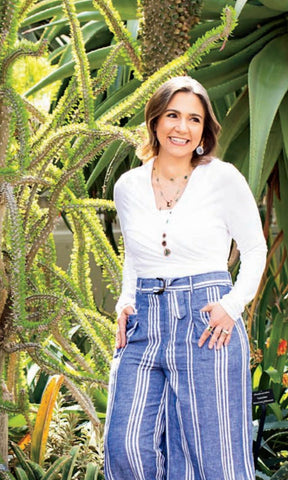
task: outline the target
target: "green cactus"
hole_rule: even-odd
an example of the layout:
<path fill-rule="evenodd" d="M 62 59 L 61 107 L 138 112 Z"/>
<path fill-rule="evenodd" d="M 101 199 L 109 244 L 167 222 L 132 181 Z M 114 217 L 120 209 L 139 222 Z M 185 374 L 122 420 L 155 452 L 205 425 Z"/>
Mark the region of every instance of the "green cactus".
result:
<path fill-rule="evenodd" d="M 47 45 L 44 40 L 35 44 L 25 41 L 16 42 L 18 25 L 34 2 L 4 0 L 0 9 L 1 22 L 0 65 L 0 116 L 2 140 L 0 150 L 0 375 L 3 386 L 0 390 L 0 420 L 3 431 L 7 429 L 7 412 L 22 412 L 27 420 L 27 425 L 31 426 L 27 388 L 23 376 L 23 360 L 30 357 L 47 375 L 58 373 L 64 376 L 63 382 L 95 427 L 98 423 L 96 412 L 87 392 L 91 384 L 107 387 L 108 374 L 114 346 L 115 318 L 97 305 L 94 298 L 89 263 L 91 255 L 100 267 L 108 290 L 116 297 L 120 294 L 123 253 L 116 254 L 106 236 L 98 212 L 115 211 L 113 203 L 106 200 L 90 199 L 83 177 L 83 168 L 115 142 L 128 149 L 135 149 L 141 140 L 141 132 L 132 125 L 118 126 L 112 125 L 134 114 L 163 80 L 198 64 L 204 53 L 208 52 L 217 40 L 225 39 L 236 24 L 233 9 L 225 8 L 221 26 L 209 32 L 188 49 L 187 27 L 180 2 L 176 2 L 177 22 L 182 22 L 178 39 L 172 49 L 170 62 L 142 84 L 127 101 L 123 101 L 95 120 L 94 105 L 96 96 L 105 93 L 116 77 L 118 60 L 123 54 L 135 77 L 142 79 L 143 70 L 139 44 L 132 39 L 111 1 L 93 0 L 114 34 L 117 43 L 92 79 L 79 20 L 74 0 L 63 0 L 62 5 L 71 33 L 71 42 L 75 68 L 75 73 L 57 105 L 51 113 L 43 114 L 25 98 L 15 91 L 10 70 L 19 57 L 42 55 Z M 69 268 L 66 272 L 57 265 L 55 244 L 52 233 L 60 214 L 70 228 L 73 239 Z M 76 330 L 85 341 L 85 350 L 81 349 L 74 340 L 72 332 Z M 23 465 L 18 470 L 17 478 L 33 475 Z M 44 192 L 47 202 L 45 207 L 40 207 L 39 200 Z M 189 13 L 189 21 L 197 21 L 195 9 Z M 90 468 L 87 479 L 96 477 L 95 471 Z M 189 2 L 184 2 L 185 15 Z M 7 463 L 7 447 L 3 456 Z M 52 468 L 55 473 L 61 463 Z M 53 478 L 52 472 L 44 477 Z"/>

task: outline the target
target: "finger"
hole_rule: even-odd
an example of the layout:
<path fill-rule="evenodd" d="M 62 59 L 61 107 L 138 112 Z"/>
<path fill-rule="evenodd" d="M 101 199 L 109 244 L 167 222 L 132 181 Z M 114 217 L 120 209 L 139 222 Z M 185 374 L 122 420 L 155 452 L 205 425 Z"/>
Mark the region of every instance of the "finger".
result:
<path fill-rule="evenodd" d="M 223 328 L 219 336 L 217 341 L 217 345 L 216 349 L 219 350 L 224 344 L 227 338 L 228 334 L 223 331 Z"/>
<path fill-rule="evenodd" d="M 232 333 L 232 330 L 230 330 L 228 335 L 227 335 L 225 340 L 224 343 L 225 346 L 228 346 L 230 342 Z"/>
<path fill-rule="evenodd" d="M 231 338 L 231 333 L 228 334 L 230 335 L 227 335 L 225 340 L 224 343 L 225 346 L 228 346 L 230 342 Z"/>
<path fill-rule="evenodd" d="M 122 330 L 117 330 L 116 335 L 116 348 L 123 348 L 126 344 L 126 330 Z"/>
<path fill-rule="evenodd" d="M 118 319 L 118 326 L 116 334 L 116 348 L 121 348 L 125 346 L 126 344 L 126 332 L 127 316 L 125 315 L 120 315 L 120 316 Z"/>
<path fill-rule="evenodd" d="M 131 306 L 128 306 L 123 309 L 123 313 L 126 315 L 130 315 L 134 313 L 135 313 L 135 309 Z"/>
<path fill-rule="evenodd" d="M 217 326 L 214 330 L 214 331 L 209 342 L 208 347 L 210 349 L 212 349 L 217 341 L 220 335 L 222 330 L 221 326 Z"/>
<path fill-rule="evenodd" d="M 202 308 L 199 310 L 202 312 L 208 312 L 212 310 L 213 306 L 213 304 L 207 304 Z"/>
<path fill-rule="evenodd" d="M 116 333 L 115 345 L 116 349 L 120 348 L 121 340 L 120 335 L 120 331 L 117 330 Z"/>
<path fill-rule="evenodd" d="M 229 342 L 230 342 L 232 330 L 227 329 L 223 328 L 222 329 L 221 333 L 217 342 L 217 349 L 220 349 L 224 344 L 224 346 L 228 346 Z"/>
<path fill-rule="evenodd" d="M 201 336 L 198 342 L 198 346 L 201 347 L 211 335 L 214 329 L 212 325 L 210 324 L 209 324 L 204 331 Z"/>

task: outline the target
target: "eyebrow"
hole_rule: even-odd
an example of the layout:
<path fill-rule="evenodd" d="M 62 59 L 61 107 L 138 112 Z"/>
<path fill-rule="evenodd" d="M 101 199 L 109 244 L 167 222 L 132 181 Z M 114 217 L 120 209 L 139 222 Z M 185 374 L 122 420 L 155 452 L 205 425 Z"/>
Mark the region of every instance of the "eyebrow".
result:
<path fill-rule="evenodd" d="M 182 113 L 176 109 L 170 108 L 169 108 L 165 110 L 165 113 L 169 111 L 177 113 Z M 193 116 L 195 116 L 201 118 L 203 118 L 202 115 L 195 113 L 191 113 L 188 115 Z"/>

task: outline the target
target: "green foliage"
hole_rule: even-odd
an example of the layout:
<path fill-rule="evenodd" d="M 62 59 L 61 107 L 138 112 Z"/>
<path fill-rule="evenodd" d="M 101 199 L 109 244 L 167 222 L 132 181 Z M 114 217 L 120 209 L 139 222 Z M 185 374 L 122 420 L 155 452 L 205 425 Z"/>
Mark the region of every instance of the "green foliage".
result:
<path fill-rule="evenodd" d="M 251 368 L 253 387 L 255 391 L 271 389 L 274 396 L 275 402 L 266 406 L 269 416 L 265 423 L 264 438 L 261 447 L 258 462 L 259 473 L 271 477 L 288 455 L 287 448 L 287 408 L 288 404 L 287 399 L 288 371 L 287 359 L 288 343 L 287 304 L 287 293 L 288 271 L 284 261 L 286 257 L 286 250 L 281 242 L 284 233 L 280 232 L 275 238 L 271 235 L 268 240 L 269 251 L 267 266 L 259 290 L 258 295 L 247 312 L 248 318 L 248 330 L 251 342 Z M 254 419 L 259 419 L 261 414 L 261 407 L 255 406 L 253 410 Z M 267 477 L 259 475 L 259 479 Z"/>
<path fill-rule="evenodd" d="M 281 467 L 278 472 L 277 472 L 270 478 L 273 480 L 283 480 L 287 479 L 288 471 L 288 462 L 281 466 Z"/>
<path fill-rule="evenodd" d="M 40 42 L 40 44 L 35 44 L 24 40 L 21 42 L 21 46 L 14 48 L 10 49 L 9 54 L 4 57 L 1 67 L 0 82 L 5 84 L 6 78 L 9 72 L 9 69 L 18 58 L 29 56 L 33 56 L 37 57 L 43 55 L 46 47 L 46 42 L 44 41 Z"/>
<path fill-rule="evenodd" d="M 43 115 L 15 91 L 12 77 L 6 74 L 20 56 L 40 54 L 39 46 L 22 41 L 14 48 L 12 33 L 7 36 L 7 46 L 0 69 L 2 73 L 1 82 L 0 109 L 3 113 L 2 122 L 3 142 L 1 150 L 1 213 L 1 243 L 6 255 L 0 259 L 8 279 L 4 275 L 1 285 L 3 297 L 0 314 L 0 325 L 5 334 L 1 338 L 0 350 L 8 357 L 0 373 L 2 379 L 14 389 L 14 401 L 1 401 L 1 410 L 7 412 L 23 412 L 29 424 L 29 403 L 23 393 L 22 363 L 18 360 L 23 350 L 48 374 L 63 373 L 67 387 L 96 427 L 95 410 L 86 392 L 89 384 L 97 382 L 106 386 L 114 341 L 114 324 L 112 316 L 101 314 L 95 302 L 90 275 L 89 262 L 91 255 L 102 269 L 107 282 L 107 288 L 115 295 L 119 295 L 121 282 L 121 263 L 107 239 L 97 213 L 104 208 L 114 209 L 111 204 L 90 199 L 81 176 L 82 168 L 116 138 L 135 146 L 138 137 L 130 131 L 111 126 L 104 127 L 93 122 L 93 87 L 98 94 L 107 88 L 109 75 L 114 71 L 114 59 L 120 49 L 116 47 L 97 77 L 91 81 L 79 25 L 75 15 L 74 3 L 66 1 L 65 6 L 74 38 L 73 49 L 77 65 L 76 77 L 72 79 L 63 99 L 52 114 Z M 52 233 L 60 215 L 68 220 L 73 239 L 73 247 L 67 273 L 57 265 L 57 257 Z M 5 16 L 11 15 L 11 29 L 18 17 L 20 5 L 7 2 Z M 85 348 L 79 348 L 73 339 L 76 329 L 79 338 L 85 339 Z M 39 204 L 42 194 L 46 199 L 46 206 L 41 208 Z M 17 476 L 23 477 L 28 474 L 22 467 Z M 59 469 L 54 465 L 53 476 Z"/>
<path fill-rule="evenodd" d="M 0 62 L 2 63 L 6 55 L 9 54 L 10 45 L 14 45 L 14 43 L 17 37 L 18 23 L 19 12 L 21 4 L 21 0 L 9 0 L 1 5 L 0 15 Z"/>
<path fill-rule="evenodd" d="M 128 124 L 125 128 L 104 123 L 105 116 L 95 122 L 93 110 L 97 95 L 107 92 L 116 75 L 115 62 L 124 48 L 136 69 L 135 46 L 111 3 L 101 3 L 100 7 L 120 43 L 113 50 L 92 81 L 80 24 L 74 2 L 70 0 L 63 0 L 63 6 L 70 25 L 72 49 L 75 61 L 75 73 L 61 99 L 51 113 L 43 116 L 14 90 L 11 76 L 5 74 L 19 57 L 25 55 L 39 55 L 43 47 L 22 41 L 15 47 L 11 41 L 1 64 L 2 70 L 1 108 L 6 112 L 4 129 L 7 133 L 5 147 L 1 152 L 2 173 L 5 180 L 2 185 L 3 197 L 8 214 L 3 209 L 1 221 L 5 225 L 1 242 L 9 260 L 2 259 L 6 271 L 11 272 L 6 290 L 8 308 L 3 304 L 1 323 L 10 325 L 10 333 L 4 337 L 0 347 L 8 356 L 7 367 L 1 372 L 3 379 L 7 380 L 9 368 L 16 383 L 21 364 L 17 362 L 10 368 L 12 356 L 8 353 L 24 351 L 49 375 L 56 373 L 63 374 L 64 383 L 96 428 L 98 424 L 93 405 L 87 394 L 89 384 L 105 385 L 112 356 L 115 328 L 110 316 L 102 313 L 95 303 L 90 275 L 89 261 L 91 256 L 100 267 L 108 289 L 117 297 L 121 288 L 121 258 L 115 253 L 105 234 L 97 211 L 107 208 L 114 211 L 110 202 L 90 199 L 80 173 L 84 167 L 115 141 L 121 142 L 122 146 L 135 148 L 141 140 L 140 134 Z M 137 94 L 138 101 L 130 112 L 125 104 L 127 117 L 137 107 L 142 96 L 141 104 L 166 75 L 172 75 L 190 65 L 196 65 L 203 54 L 220 38 L 225 38 L 235 25 L 232 9 L 226 9 L 223 25 L 209 33 L 181 58 L 140 87 Z M 74 239 L 67 273 L 58 266 L 52 233 L 60 214 L 65 219 Z M 29 405 L 20 402 L 19 385 L 15 392 L 15 403 L 4 402 L 1 408 L 18 411 L 22 409 L 26 416 Z M 74 339 L 76 330 L 78 338 L 85 340 L 85 348 L 79 347 Z M 42 209 L 39 205 L 41 195 L 45 195 L 46 205 Z M 20 12 L 14 9 L 11 25 Z M 19 470 L 18 476 L 29 475 L 22 465 L 23 472 Z M 12 116 L 7 113 L 10 105 L 14 106 Z M 109 114 L 114 121 L 113 108 Z"/>
<path fill-rule="evenodd" d="M 97 473 L 103 470 L 104 459 L 103 448 L 103 425 L 100 423 L 95 431 L 91 423 L 87 421 L 79 407 L 76 410 L 75 405 L 70 405 L 65 395 L 60 396 L 56 406 L 50 427 L 48 441 L 45 464 L 50 464 L 57 457 L 69 454 L 73 449 L 77 452 L 74 458 L 73 467 L 69 469 L 73 480 L 80 478 L 84 478 L 85 471 L 87 471 Z M 90 391 L 90 396 L 92 396 L 97 406 L 97 400 L 95 397 L 95 392 Z"/>
<path fill-rule="evenodd" d="M 263 189 L 263 184 L 261 183 L 262 175 L 258 174 L 263 172 L 264 157 L 270 131 L 277 111 L 288 89 L 288 57 L 287 48 L 288 34 L 275 38 L 270 42 L 255 56 L 250 65 L 249 70 L 250 113 L 251 131 L 249 174 L 250 185 L 256 197 L 259 197 Z M 277 62 L 273 61 L 275 57 L 275 51 L 277 51 Z"/>
<path fill-rule="evenodd" d="M 236 24 L 235 14 L 232 9 L 226 8 L 222 15 L 222 23 L 219 27 L 209 30 L 204 36 L 200 38 L 188 49 L 186 53 L 170 62 L 146 80 L 138 90 L 118 106 L 111 110 L 101 117 L 101 122 L 116 122 L 125 116 L 130 116 L 143 105 L 155 90 L 167 79 L 177 75 L 182 75 L 188 67 L 193 68 L 199 65 L 202 57 L 209 52 L 216 42 L 222 39 L 227 39 L 228 35 L 235 28 Z"/>
<path fill-rule="evenodd" d="M 76 9 L 73 0 L 63 0 L 63 5 L 70 24 L 72 44 L 76 67 L 76 73 L 80 91 L 83 99 L 84 115 L 85 122 L 90 126 L 92 126 L 93 120 L 93 103 L 92 88 L 88 61 L 83 40 L 79 21 L 76 14 Z"/>
<path fill-rule="evenodd" d="M 67 474 L 65 468 L 69 464 L 73 463 L 73 457 L 76 453 L 72 452 L 71 456 L 64 456 L 57 459 L 50 467 L 47 471 L 44 471 L 37 463 L 29 461 L 24 455 L 20 448 L 16 445 L 12 445 L 13 450 L 19 463 L 19 466 L 15 467 L 15 476 L 17 480 L 55 480 L 59 478 L 59 472 L 62 471 L 62 476 L 63 480 L 67 479 Z"/>
<path fill-rule="evenodd" d="M 47 469 L 43 469 L 40 465 L 35 462 L 30 461 L 16 444 L 12 444 L 13 452 L 18 462 L 18 464 L 13 468 L 15 476 L 8 472 L 6 477 L 4 476 L 1 478 L 12 480 L 69 480 L 81 478 L 81 474 L 85 474 L 85 479 L 90 480 L 99 480 L 103 478 L 96 464 L 91 462 L 87 463 L 87 468 L 83 467 L 83 456 L 80 455 L 81 451 L 79 446 L 73 447 L 66 455 L 62 455 L 56 459 L 54 458 Z M 88 459 L 84 458 L 84 462 Z"/>
<path fill-rule="evenodd" d="M 141 80 L 142 76 L 141 74 L 142 70 L 140 55 L 139 51 L 139 47 L 133 39 L 131 35 L 127 29 L 123 24 L 120 16 L 118 11 L 114 7 L 111 0 L 93 0 L 96 6 L 104 17 L 107 24 L 111 31 L 114 33 L 115 39 L 118 43 L 121 42 L 125 50 L 126 54 L 125 58 L 128 60 L 128 64 L 130 64 L 134 71 L 135 76 Z"/>
<path fill-rule="evenodd" d="M 95 302 L 90 271 L 91 258 L 100 266 L 109 291 L 116 297 L 120 293 L 123 250 L 119 254 L 112 247 L 104 230 L 115 216 L 113 203 L 94 196 L 111 198 L 114 182 L 121 172 L 138 164 L 134 150 L 141 140 L 144 103 L 164 80 L 187 71 L 207 87 L 222 128 L 220 156 L 232 162 L 246 175 L 260 204 L 265 196 L 265 232 L 270 250 L 265 275 L 255 300 L 247 310 L 247 326 L 251 344 L 253 389 L 272 388 L 276 400 L 269 409 L 283 424 L 288 404 L 285 387 L 287 373 L 287 354 L 279 354 L 287 339 L 287 248 L 288 244 L 287 201 L 288 164 L 287 67 L 285 44 L 287 33 L 287 1 L 206 0 L 203 4 L 200 22 L 189 32 L 191 45 L 184 54 L 172 60 L 142 82 L 148 68 L 141 37 L 137 37 L 137 14 L 145 23 L 143 2 L 129 1 L 75 0 L 27 1 L 5 0 L 0 7 L 0 106 L 2 143 L 0 147 L 0 183 L 1 191 L 0 230 L 3 254 L 0 259 L 0 353 L 6 356 L 0 375 L 13 394 L 13 400 L 1 401 L 2 412 L 24 412 L 27 425 L 31 424 L 27 388 L 23 378 L 23 362 L 35 362 L 39 369 L 38 392 L 47 376 L 57 373 L 64 375 L 64 384 L 96 431 L 100 427 L 95 409 L 94 385 L 106 387 L 114 340 L 114 317 Z M 42 54 L 46 41 L 49 45 L 49 59 L 55 70 L 30 87 L 25 97 L 15 88 L 15 63 L 18 58 Z M 69 480 L 78 451 L 64 451 L 47 473 L 22 458 L 17 469 L 17 478 L 58 478 L 61 465 L 63 478 Z M 67 271 L 58 266 L 53 231 L 59 217 L 66 222 L 73 238 L 73 246 Z M 274 445 L 266 430 L 268 448 L 261 450 L 259 478 L 270 478 L 283 459 L 280 452 L 280 439 Z M 43 113 L 26 99 L 54 81 L 62 81 L 48 113 Z M 101 476 L 95 463 L 88 463 L 85 480 L 95 479 Z M 275 465 L 269 465 L 267 450 L 275 448 Z M 275 235 L 269 226 L 276 216 L 280 232 Z M 238 21 L 233 6 L 241 13 Z M 260 411 L 255 408 L 254 417 L 259 418 Z M 192 2 L 196 10 L 202 2 Z M 16 39 L 19 23 L 20 44 Z M 233 30 L 233 36 L 227 43 L 227 37 Z M 45 206 L 39 207 L 44 196 Z M 279 61 L 273 61 L 277 53 Z"/>

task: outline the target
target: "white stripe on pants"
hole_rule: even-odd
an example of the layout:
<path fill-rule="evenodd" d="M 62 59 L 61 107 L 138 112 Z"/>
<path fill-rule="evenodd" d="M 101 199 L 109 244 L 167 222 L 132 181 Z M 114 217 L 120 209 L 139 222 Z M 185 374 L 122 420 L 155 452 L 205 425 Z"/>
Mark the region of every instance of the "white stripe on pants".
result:
<path fill-rule="evenodd" d="M 209 315 L 199 311 L 206 303 L 216 301 L 231 289 L 230 275 L 226 272 L 210 272 L 205 274 L 177 279 L 138 279 L 136 304 L 137 314 L 130 315 L 127 326 L 127 346 L 115 352 L 110 374 L 109 396 L 105 432 L 105 479 L 113 480 L 254 480 L 252 449 L 251 390 L 249 364 L 249 347 L 243 321 L 239 317 L 233 330 L 229 347 L 209 350 L 207 341 L 202 348 L 198 348 L 198 341 L 209 320 Z"/>

